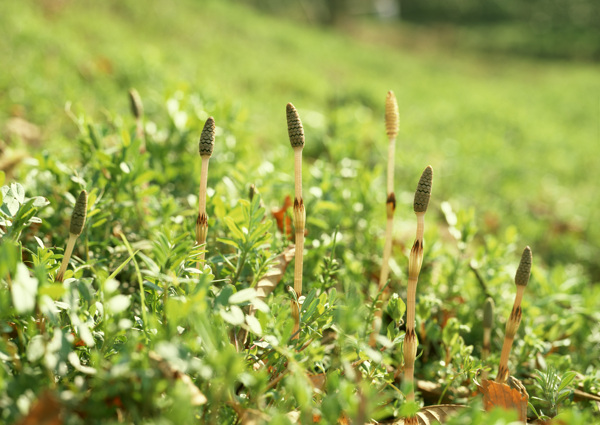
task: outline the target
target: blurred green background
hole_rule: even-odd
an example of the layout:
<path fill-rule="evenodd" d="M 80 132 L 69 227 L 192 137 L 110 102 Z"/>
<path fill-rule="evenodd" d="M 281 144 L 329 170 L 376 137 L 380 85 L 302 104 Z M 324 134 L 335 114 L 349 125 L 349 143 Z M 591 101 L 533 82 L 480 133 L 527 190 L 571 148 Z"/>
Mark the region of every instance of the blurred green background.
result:
<path fill-rule="evenodd" d="M 11 178 L 19 180 L 19 162 L 40 151 L 66 159 L 73 155 L 72 139 L 79 133 L 72 120 L 81 114 L 114 120 L 128 113 L 127 89 L 134 87 L 141 93 L 148 117 L 156 116 L 168 99 L 180 99 L 193 114 L 178 116 L 183 125 L 198 133 L 206 114 L 236 113 L 235 128 L 228 129 L 247 147 L 245 157 L 227 159 L 252 163 L 280 158 L 288 147 L 284 114 L 286 102 L 294 102 L 303 119 L 307 133 L 306 160 L 340 161 L 350 157 L 366 169 L 385 167 L 387 148 L 383 122 L 385 92 L 393 89 L 399 101 L 401 129 L 397 144 L 397 192 L 407 200 L 423 167 L 431 163 L 436 173 L 434 198 L 475 210 L 480 236 L 500 234 L 515 225 L 521 239 L 549 264 L 571 264 L 582 269 L 596 282 L 600 277 L 599 217 L 600 68 L 599 3 L 594 1 L 404 1 L 302 0 L 285 2 L 268 0 L 194 1 L 72 0 L 0 1 L 0 166 Z M 386 194 L 374 194 L 373 202 L 383 202 Z"/>

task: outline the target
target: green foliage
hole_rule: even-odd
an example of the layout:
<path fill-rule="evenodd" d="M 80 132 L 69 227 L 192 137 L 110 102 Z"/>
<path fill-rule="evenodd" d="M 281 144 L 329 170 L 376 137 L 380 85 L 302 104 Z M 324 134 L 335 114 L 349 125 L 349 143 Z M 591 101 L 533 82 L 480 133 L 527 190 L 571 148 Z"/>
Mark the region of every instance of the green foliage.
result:
<path fill-rule="evenodd" d="M 558 414 L 574 425 L 595 419 L 591 405 L 567 404 L 573 369 L 583 374 L 582 389 L 598 393 L 598 286 L 593 284 L 596 228 L 572 232 L 560 227 L 562 220 L 591 215 L 598 207 L 595 184 L 569 174 L 593 159 L 591 102 L 586 98 L 593 72 L 585 66 L 575 69 L 555 64 L 535 77 L 541 90 L 533 94 L 509 71 L 437 62 L 380 48 L 370 52 L 335 35 L 318 34 L 218 2 L 202 2 L 210 13 L 199 14 L 199 4 L 187 1 L 180 11 L 158 1 L 146 15 L 132 1 L 71 3 L 68 9 L 47 10 L 30 2 L 0 2 L 0 24 L 10 36 L 0 40 L 0 52 L 14 64 L 13 73 L 28 79 L 27 84 L 0 75 L 0 112 L 3 121 L 12 107 L 25 109 L 31 121 L 48 124 L 47 143 L 11 172 L 0 172 L 0 343 L 0 423 L 16 424 L 45 392 L 57 396 L 66 423 L 235 423 L 244 414 L 260 423 L 335 422 L 343 415 L 352 421 L 393 419 L 420 407 L 424 400 L 406 403 L 401 378 L 408 250 L 414 230 L 412 195 L 419 173 L 429 161 L 440 172 L 427 218 L 425 256 L 417 294 L 418 355 L 415 376 L 438 387 L 436 398 L 475 405 L 450 423 L 509 423 L 515 417 L 500 411 L 481 413 L 476 401 L 459 396 L 481 367 L 496 368 L 504 325 L 512 304 L 514 270 L 524 240 L 534 248 L 534 271 L 523 302 L 523 319 L 511 358 L 511 372 L 522 379 L 537 398 L 532 405 L 542 415 Z M 304 293 L 296 300 L 290 270 L 278 275 L 271 294 L 262 298 L 256 290 L 263 278 L 273 278 L 275 259 L 290 245 L 288 235 L 277 230 L 269 211 L 280 206 L 293 187 L 291 151 L 285 137 L 284 104 L 298 98 L 307 137 L 303 180 L 307 218 Z M 381 257 L 385 217 L 383 96 L 396 82 L 390 77 L 372 77 L 391 67 L 405 78 L 403 126 L 398 142 L 397 207 L 388 301 L 376 350 L 368 346 Z M 209 114 L 216 118 L 217 138 L 209 172 L 207 208 L 209 231 L 206 247 L 196 246 L 194 233 L 200 165 L 196 141 Z M 88 190 L 88 218 L 62 284 L 54 280 L 69 233 L 68 222 L 77 193 Z M 480 362 L 482 306 L 488 295 L 495 299 L 497 316 L 488 363 Z M 139 137 L 134 120 L 126 114 L 126 92 L 133 83 L 145 101 L 144 138 Z M 301 333 L 293 340 L 290 301 L 301 302 Z M 201 70 L 197 67 L 197 46 L 191 39 L 232 41 L 204 45 Z M 555 371 L 535 375 L 535 358 L 553 364 Z M 544 182 L 535 179 L 534 155 L 546 164 Z M 29 149 L 27 141 L 11 135 L 7 149 Z M 250 183 L 259 188 L 250 201 L 245 198 Z M 207 265 L 196 266 L 201 251 L 207 250 Z M 540 213 L 538 208 L 557 207 L 556 214 Z M 44 57 L 42 47 L 55 49 L 56 55 Z M 574 146 L 566 156 L 565 133 Z M 131 44 L 148 36 L 149 45 Z M 474 78 L 480 71 L 493 82 Z M 514 62 L 529 73 L 531 65 Z M 599 171 L 588 169 L 590 182 Z M 79 19 L 94 10 L 94 19 Z M 239 37 L 229 37 L 233 25 Z"/>
<path fill-rule="evenodd" d="M 562 376 L 552 367 L 544 371 L 536 370 L 534 373 L 536 393 L 540 395 L 536 397 L 532 397 L 533 403 L 538 404 L 538 409 L 531 405 L 536 415 L 542 419 L 549 419 L 555 416 L 559 413 L 559 407 L 569 399 L 572 400 L 573 390 L 569 388 L 577 374 L 573 371 L 566 372 Z"/>

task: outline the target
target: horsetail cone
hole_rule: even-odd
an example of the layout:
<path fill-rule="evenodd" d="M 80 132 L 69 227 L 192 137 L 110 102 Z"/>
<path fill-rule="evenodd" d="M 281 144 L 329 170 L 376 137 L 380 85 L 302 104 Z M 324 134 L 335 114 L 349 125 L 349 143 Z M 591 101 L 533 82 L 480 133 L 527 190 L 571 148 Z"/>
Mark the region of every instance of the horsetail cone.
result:
<path fill-rule="evenodd" d="M 298 147 L 303 148 L 305 142 L 303 126 L 297 111 L 292 103 L 288 103 L 286 109 L 287 121 L 288 129 L 288 133 L 291 145 L 294 149 Z"/>
<path fill-rule="evenodd" d="M 532 263 L 532 254 L 531 250 L 528 245 L 524 250 L 522 254 L 521 260 L 515 275 L 515 282 L 517 286 L 527 286 L 530 276 L 531 269 Z"/>
<path fill-rule="evenodd" d="M 87 204 L 88 194 L 84 189 L 79 195 L 74 208 L 71 219 L 70 226 L 70 234 L 79 236 L 82 232 L 85 224 L 87 212 Z"/>
<path fill-rule="evenodd" d="M 388 91 L 386 99 L 385 111 L 386 131 L 387 135 L 389 139 L 395 139 L 399 130 L 399 116 L 398 105 L 393 91 Z"/>
<path fill-rule="evenodd" d="M 433 170 L 431 166 L 428 166 L 424 171 L 418 183 L 414 199 L 414 213 L 425 213 L 427 210 L 431 195 L 432 185 Z"/>
<path fill-rule="evenodd" d="M 136 119 L 140 119 L 143 115 L 143 104 L 140 96 L 136 89 L 133 88 L 129 90 L 130 109 L 133 115 Z"/>
<path fill-rule="evenodd" d="M 206 156 L 210 157 L 212 155 L 214 146 L 215 138 L 215 122 L 213 117 L 209 117 L 206 122 L 201 133 L 199 144 L 199 152 L 200 156 Z"/>

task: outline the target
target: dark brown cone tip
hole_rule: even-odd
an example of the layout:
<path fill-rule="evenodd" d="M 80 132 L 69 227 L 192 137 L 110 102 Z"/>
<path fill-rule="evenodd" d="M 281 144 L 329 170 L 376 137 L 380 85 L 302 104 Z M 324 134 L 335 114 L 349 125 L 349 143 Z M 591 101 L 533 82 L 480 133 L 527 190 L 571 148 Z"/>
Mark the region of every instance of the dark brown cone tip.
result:
<path fill-rule="evenodd" d="M 422 213 L 426 212 L 431 196 L 432 184 L 433 170 L 431 166 L 428 166 L 424 171 L 418 183 L 414 199 L 414 209 L 415 213 Z"/>
<path fill-rule="evenodd" d="M 214 145 L 215 139 L 215 122 L 213 117 L 209 117 L 206 122 L 203 129 L 200 137 L 199 146 L 199 152 L 200 156 L 211 156 L 213 152 Z"/>
<path fill-rule="evenodd" d="M 79 195 L 75 205 L 73 211 L 70 224 L 70 233 L 79 236 L 82 232 L 85 224 L 87 212 L 87 202 L 88 194 L 84 189 Z"/>
<path fill-rule="evenodd" d="M 286 109 L 287 120 L 288 128 L 288 133 L 291 145 L 294 148 L 299 147 L 303 147 L 305 143 L 304 133 L 302 124 L 298 113 L 292 103 L 288 103 Z"/>
<path fill-rule="evenodd" d="M 515 275 L 515 281 L 516 285 L 521 286 L 526 286 L 528 283 L 530 275 L 532 263 L 532 254 L 531 250 L 529 246 L 524 249 L 519 266 Z"/>
<path fill-rule="evenodd" d="M 484 306 L 483 327 L 486 328 L 491 328 L 493 324 L 493 320 L 494 308 L 495 305 L 493 299 L 490 297 L 488 297 L 485 302 Z"/>
<path fill-rule="evenodd" d="M 132 114 L 136 119 L 140 119 L 143 114 L 143 104 L 140 96 L 136 89 L 133 88 L 129 90 L 130 107 Z"/>

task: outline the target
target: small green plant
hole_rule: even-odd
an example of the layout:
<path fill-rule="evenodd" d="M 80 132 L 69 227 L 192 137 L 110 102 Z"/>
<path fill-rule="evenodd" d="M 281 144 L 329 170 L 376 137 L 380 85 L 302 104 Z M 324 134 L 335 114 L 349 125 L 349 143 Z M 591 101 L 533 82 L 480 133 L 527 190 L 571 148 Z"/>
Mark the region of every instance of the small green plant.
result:
<path fill-rule="evenodd" d="M 17 183 L 13 183 L 6 186 L 2 186 L 0 192 L 0 237 L 5 237 L 14 241 L 19 240 L 23 231 L 28 227 L 32 225 L 41 223 L 41 219 L 35 216 L 39 209 L 44 207 L 49 204 L 48 200 L 42 197 L 26 198 L 25 194 L 25 190 L 21 184 Z M 0 173 L 0 178 L 3 179 L 4 175 Z"/>
<path fill-rule="evenodd" d="M 561 375 L 558 370 L 551 366 L 544 370 L 535 370 L 533 375 L 534 379 L 534 391 L 536 395 L 530 398 L 535 401 L 529 404 L 530 407 L 539 419 L 548 420 L 559 414 L 559 408 L 573 397 L 573 390 L 569 388 L 577 374 L 572 370 Z M 533 406 L 537 405 L 537 409 Z"/>

